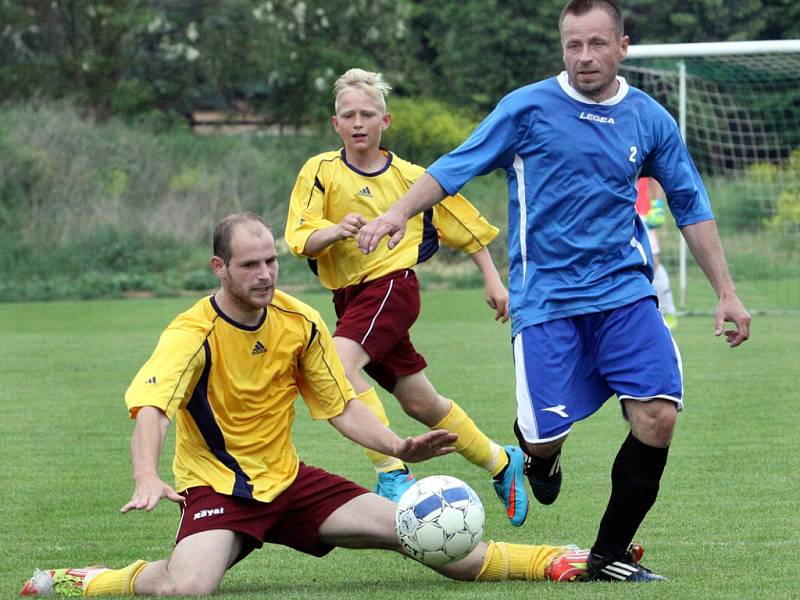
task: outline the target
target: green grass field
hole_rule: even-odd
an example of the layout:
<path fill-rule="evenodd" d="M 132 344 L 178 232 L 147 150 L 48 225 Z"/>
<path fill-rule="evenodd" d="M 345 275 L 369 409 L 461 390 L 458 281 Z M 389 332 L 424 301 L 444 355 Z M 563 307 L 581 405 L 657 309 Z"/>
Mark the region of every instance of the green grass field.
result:
<path fill-rule="evenodd" d="M 650 585 L 602 584 L 561 585 L 542 583 L 467 584 L 448 581 L 408 559 L 386 552 L 337 550 L 321 561 L 281 547 L 267 547 L 230 571 L 217 597 L 234 599 L 281 598 L 797 598 L 800 567 L 800 469 L 796 346 L 800 323 L 799 316 L 760 316 L 754 321 L 752 340 L 734 351 L 714 337 L 711 317 L 683 317 L 675 334 L 684 358 L 686 411 L 682 414 L 658 502 L 636 537 L 647 549 L 645 564 L 670 578 L 670 582 Z M 119 514 L 131 491 L 128 443 L 132 428 L 123 403 L 124 390 L 169 320 L 193 302 L 193 298 L 0 305 L 0 398 L 5 416 L 0 422 L 0 540 L 0 596 L 12 598 L 35 567 L 76 566 L 101 562 L 117 567 L 139 558 L 159 558 L 169 554 L 179 511 L 166 501 L 152 513 Z M 515 401 L 508 328 L 493 322 L 478 290 L 425 292 L 422 317 L 411 333 L 430 364 L 428 375 L 442 393 L 458 400 L 491 437 L 510 443 Z M 627 430 L 613 399 L 596 416 L 576 426 L 564 452 L 565 483 L 560 500 L 550 508 L 533 505 L 526 526 L 516 530 L 507 524 L 486 476 L 456 455 L 416 466 L 418 476 L 445 472 L 466 479 L 482 497 L 487 511 L 486 538 L 511 541 L 591 544 L 609 492 L 610 464 Z M 360 450 L 325 423 L 312 422 L 300 406 L 294 436 L 303 459 L 372 486 L 372 474 Z M 402 433 L 420 432 L 421 426 L 401 415 L 395 402 L 386 403 L 395 428 Z M 324 294 L 302 295 L 330 320 L 330 299 Z M 169 481 L 170 446 L 162 463 L 162 475 Z"/>

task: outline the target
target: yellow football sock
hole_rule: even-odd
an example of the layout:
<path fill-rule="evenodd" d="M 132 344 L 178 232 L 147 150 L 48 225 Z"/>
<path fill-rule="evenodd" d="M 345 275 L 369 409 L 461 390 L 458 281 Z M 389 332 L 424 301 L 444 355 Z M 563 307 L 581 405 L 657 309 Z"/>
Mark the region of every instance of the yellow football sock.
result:
<path fill-rule="evenodd" d="M 444 429 L 458 434 L 458 439 L 454 445 L 456 451 L 472 463 L 487 470 L 493 476 L 497 475 L 508 463 L 508 458 L 503 448 L 486 436 L 456 402 L 451 400 L 451 411 L 438 423 L 431 429 Z"/>
<path fill-rule="evenodd" d="M 121 569 L 105 571 L 94 576 L 90 580 L 86 585 L 83 596 L 134 595 L 134 580 L 142 570 L 148 563 L 143 560 L 138 560 L 130 565 Z"/>
<path fill-rule="evenodd" d="M 541 581 L 545 580 L 545 570 L 552 560 L 565 551 L 565 547 L 556 547 L 545 545 L 523 545 L 489 541 L 483 565 L 475 581 L 491 581 L 520 580 Z"/>
<path fill-rule="evenodd" d="M 386 455 L 370 449 L 365 449 L 365 453 L 374 466 L 376 471 L 381 472 L 386 472 L 399 469 L 403 469 L 405 466 L 403 462 L 397 458 Z M 357 399 L 367 406 L 372 413 L 376 416 L 381 423 L 388 427 L 389 421 L 382 404 L 374 388 L 370 387 L 369 389 L 357 395 Z"/>

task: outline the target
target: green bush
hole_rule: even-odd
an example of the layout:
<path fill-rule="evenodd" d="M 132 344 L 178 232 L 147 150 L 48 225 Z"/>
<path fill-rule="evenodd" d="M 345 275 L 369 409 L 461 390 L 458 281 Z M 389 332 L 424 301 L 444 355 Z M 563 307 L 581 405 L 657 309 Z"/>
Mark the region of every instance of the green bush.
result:
<path fill-rule="evenodd" d="M 392 116 L 392 122 L 384 137 L 384 144 L 404 159 L 426 167 L 440 156 L 460 145 L 468 136 L 477 124 L 476 120 L 463 110 L 433 99 L 425 98 L 391 98 L 388 109 Z"/>

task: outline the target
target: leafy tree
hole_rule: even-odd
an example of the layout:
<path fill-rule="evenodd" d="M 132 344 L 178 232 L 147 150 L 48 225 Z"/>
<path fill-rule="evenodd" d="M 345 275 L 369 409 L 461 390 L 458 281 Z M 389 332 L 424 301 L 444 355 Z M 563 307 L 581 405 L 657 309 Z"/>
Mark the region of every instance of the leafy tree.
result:
<path fill-rule="evenodd" d="M 146 3 L 136 0 L 31 0 L 22 5 L 6 0 L 0 6 L 0 20 L 6 23 L 3 33 L 3 57 L 8 66 L 8 73 L 3 78 L 2 89 L 9 95 L 43 93 L 55 96 L 75 96 L 99 118 L 111 114 L 115 96 L 121 93 L 129 94 L 139 87 L 126 79 L 126 71 L 149 36 L 148 25 L 154 17 L 154 10 Z M 144 98 L 142 104 L 149 102 L 152 98 Z"/>
<path fill-rule="evenodd" d="M 624 3 L 624 13 L 626 20 L 626 29 L 633 43 L 677 43 L 780 39 L 800 36 L 800 5 L 794 0 L 739 0 L 735 2 L 725 2 L 721 0 L 630 0 Z"/>
<path fill-rule="evenodd" d="M 561 1 L 530 2 L 523 0 L 466 0 L 462 2 L 440 2 L 436 0 L 414 0 L 411 26 L 416 42 L 416 55 L 420 65 L 427 65 L 429 72 L 417 82 L 416 91 L 459 104 L 473 107 L 482 113 L 491 108 L 499 98 L 514 88 L 555 73 L 560 69 L 560 48 L 557 24 L 561 6 Z"/>
<path fill-rule="evenodd" d="M 484 114 L 507 91 L 558 72 L 562 68 L 557 23 L 563 0 L 196 0 L 0 0 L 0 92 L 5 100 L 35 97 L 71 97 L 97 117 L 113 114 L 136 114 L 155 110 L 185 112 L 200 108 L 225 108 L 242 102 L 283 122 L 301 123 L 330 114 L 331 84 L 342 71 L 354 66 L 383 71 L 399 96 L 429 96 Z M 622 4 L 633 43 L 689 42 L 800 37 L 800 4 L 795 0 L 627 0 Z"/>

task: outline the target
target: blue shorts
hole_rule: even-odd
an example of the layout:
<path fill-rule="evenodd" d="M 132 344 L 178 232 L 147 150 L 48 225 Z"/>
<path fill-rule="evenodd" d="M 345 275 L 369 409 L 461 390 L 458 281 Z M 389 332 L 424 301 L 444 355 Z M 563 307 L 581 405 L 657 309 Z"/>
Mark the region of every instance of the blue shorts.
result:
<path fill-rule="evenodd" d="M 679 411 L 683 409 L 682 394 L 683 389 L 681 357 L 677 347 L 652 296 L 615 309 L 549 321 L 527 327 L 517 334 L 513 341 L 516 384 L 518 425 L 526 441 L 534 443 L 552 441 L 568 434 L 573 423 L 592 415 L 614 394 L 621 400 L 628 399 L 646 401 L 658 398 L 674 401 Z"/>

